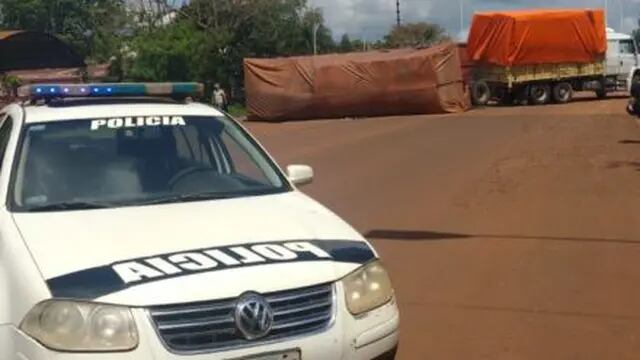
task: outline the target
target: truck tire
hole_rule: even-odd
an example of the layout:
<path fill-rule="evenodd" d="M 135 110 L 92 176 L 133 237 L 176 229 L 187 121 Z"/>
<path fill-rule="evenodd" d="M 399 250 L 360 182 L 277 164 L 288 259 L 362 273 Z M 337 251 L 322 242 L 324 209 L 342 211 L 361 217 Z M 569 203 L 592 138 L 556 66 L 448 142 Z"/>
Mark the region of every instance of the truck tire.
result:
<path fill-rule="evenodd" d="M 553 88 L 553 100 L 557 103 L 562 104 L 570 102 L 573 96 L 573 88 L 571 84 L 567 82 L 561 82 L 556 84 Z"/>
<path fill-rule="evenodd" d="M 473 83 L 471 90 L 471 95 L 473 104 L 477 106 L 485 106 L 489 101 L 491 97 L 491 91 L 489 85 L 484 81 L 479 81 Z"/>
<path fill-rule="evenodd" d="M 545 104 L 549 102 L 551 98 L 551 89 L 549 85 L 544 83 L 542 84 L 531 84 L 529 94 L 530 102 L 534 105 L 540 105 Z"/>

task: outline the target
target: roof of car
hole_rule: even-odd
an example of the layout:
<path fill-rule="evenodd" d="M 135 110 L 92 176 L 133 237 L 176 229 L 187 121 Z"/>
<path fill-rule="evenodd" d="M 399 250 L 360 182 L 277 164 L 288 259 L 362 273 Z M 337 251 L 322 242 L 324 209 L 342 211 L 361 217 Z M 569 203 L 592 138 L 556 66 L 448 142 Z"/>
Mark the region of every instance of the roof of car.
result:
<path fill-rule="evenodd" d="M 26 123 L 33 123 L 50 122 L 81 119 L 92 119 L 111 118 L 135 116 L 151 116 L 155 115 L 160 116 L 172 115 L 191 116 L 222 116 L 223 114 L 218 110 L 208 105 L 199 103 L 157 102 L 132 101 L 119 103 L 111 101 L 102 103 L 98 102 L 82 104 L 66 104 L 30 105 L 24 107 Z"/>

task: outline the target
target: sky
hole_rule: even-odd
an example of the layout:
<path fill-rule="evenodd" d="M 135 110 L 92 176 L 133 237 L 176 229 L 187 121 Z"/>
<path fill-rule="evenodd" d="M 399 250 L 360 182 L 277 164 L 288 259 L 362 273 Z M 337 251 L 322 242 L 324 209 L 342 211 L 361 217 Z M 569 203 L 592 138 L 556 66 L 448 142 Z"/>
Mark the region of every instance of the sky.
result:
<path fill-rule="evenodd" d="M 625 33 L 629 33 L 638 26 L 638 18 L 640 14 L 640 0 L 400 0 L 402 22 L 426 21 L 440 24 L 455 38 L 465 37 L 474 11 L 498 10 L 549 7 L 574 8 L 604 8 L 606 1 L 608 8 L 608 26 Z M 382 38 L 396 22 L 396 0 L 309 0 L 312 5 L 322 9 L 328 26 L 332 29 L 335 38 L 340 38 L 345 32 L 353 37 L 369 41 L 373 41 Z M 463 5 L 463 23 L 461 32 L 460 11 L 461 1 Z"/>

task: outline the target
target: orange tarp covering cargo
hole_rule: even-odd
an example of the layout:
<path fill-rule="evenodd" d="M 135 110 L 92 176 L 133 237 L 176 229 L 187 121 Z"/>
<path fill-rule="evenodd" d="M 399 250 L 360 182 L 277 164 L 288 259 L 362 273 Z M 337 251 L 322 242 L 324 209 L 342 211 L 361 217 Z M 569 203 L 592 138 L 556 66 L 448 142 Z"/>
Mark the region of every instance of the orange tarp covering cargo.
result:
<path fill-rule="evenodd" d="M 271 59 L 246 59 L 244 63 L 246 95 L 250 119 L 267 120 L 280 120 L 392 115 L 457 112 L 466 110 L 469 106 L 463 86 L 459 55 L 456 47 L 452 43 L 427 49 L 408 49 L 374 52 Z"/>
<path fill-rule="evenodd" d="M 603 60 L 607 49 L 605 20 L 603 10 L 541 10 L 479 13 L 474 16 L 468 40 L 468 49 L 471 59 L 476 62 L 505 66 L 559 63 L 589 63 Z"/>

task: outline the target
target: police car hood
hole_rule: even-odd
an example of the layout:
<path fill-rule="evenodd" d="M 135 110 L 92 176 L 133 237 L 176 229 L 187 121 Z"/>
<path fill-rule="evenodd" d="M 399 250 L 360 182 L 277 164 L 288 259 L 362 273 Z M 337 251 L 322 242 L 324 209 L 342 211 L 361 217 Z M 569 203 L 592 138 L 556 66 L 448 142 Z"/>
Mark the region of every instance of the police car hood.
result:
<path fill-rule="evenodd" d="M 144 306 L 228 298 L 250 291 L 265 293 L 326 283 L 339 279 L 377 256 L 358 233 L 332 213 L 301 193 L 291 192 L 284 194 L 235 199 L 113 209 L 40 213 L 15 213 L 14 219 L 44 278 L 53 297 L 80 299 L 135 306 Z"/>

